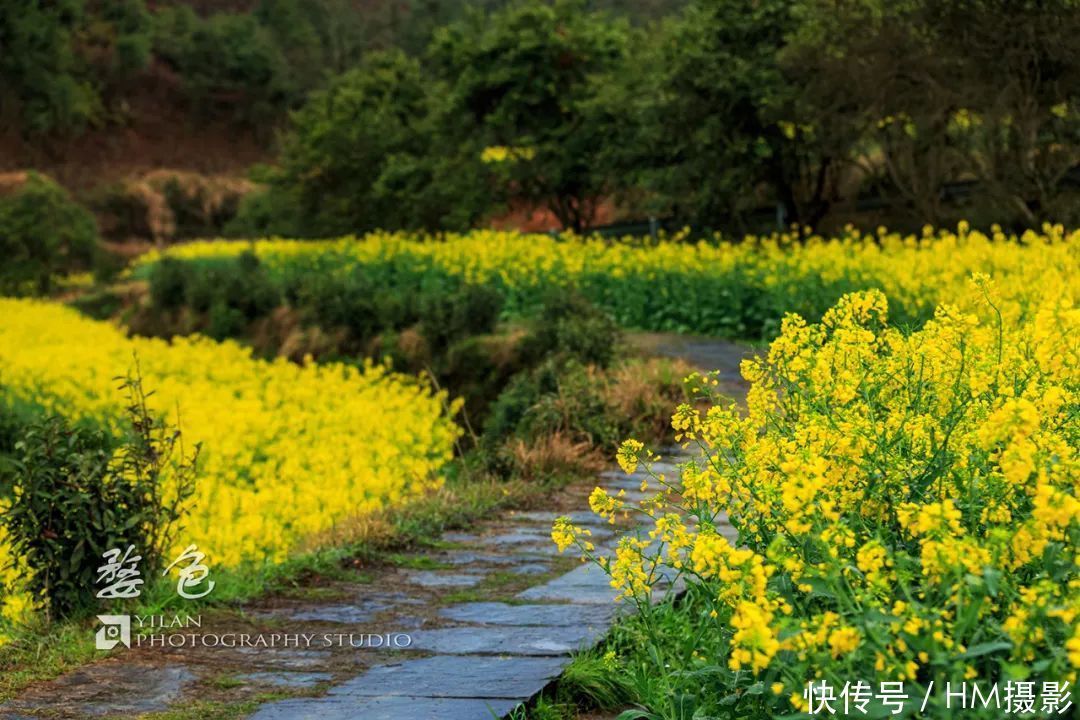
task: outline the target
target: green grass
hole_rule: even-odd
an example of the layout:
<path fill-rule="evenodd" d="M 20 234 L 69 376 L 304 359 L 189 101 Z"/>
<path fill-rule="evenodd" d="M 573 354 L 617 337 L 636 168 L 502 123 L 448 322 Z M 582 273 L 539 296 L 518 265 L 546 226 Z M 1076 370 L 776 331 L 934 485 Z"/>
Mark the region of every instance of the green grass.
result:
<path fill-rule="evenodd" d="M 226 690 L 231 689 L 245 685 L 244 681 L 230 674 L 224 674 L 210 680 L 209 684 L 215 688 L 221 690 Z"/>
<path fill-rule="evenodd" d="M 56 624 L 47 629 L 30 627 L 22 629 L 10 645 L 0 648 L 0 702 L 10 699 L 20 690 L 33 682 L 57 676 L 69 670 L 94 659 L 101 654 L 94 648 L 94 632 L 92 622 L 88 619 Z"/>
<path fill-rule="evenodd" d="M 388 553 L 385 557 L 385 562 L 396 567 L 419 570 L 445 570 L 454 567 L 447 563 L 438 561 L 426 555 L 418 555 L 399 553 Z"/>
<path fill-rule="evenodd" d="M 234 720 L 252 713 L 262 704 L 307 695 L 307 693 L 284 691 L 262 693 L 241 701 L 197 701 L 180 705 L 165 711 L 139 715 L 140 720 Z"/>
<path fill-rule="evenodd" d="M 527 705 L 520 707 L 508 716 L 508 720 L 576 720 L 580 711 L 601 711 L 607 713 L 617 712 L 630 706 L 636 696 L 633 688 L 611 660 L 604 657 L 604 649 L 587 650 L 574 656 L 554 686 L 549 688 Z"/>

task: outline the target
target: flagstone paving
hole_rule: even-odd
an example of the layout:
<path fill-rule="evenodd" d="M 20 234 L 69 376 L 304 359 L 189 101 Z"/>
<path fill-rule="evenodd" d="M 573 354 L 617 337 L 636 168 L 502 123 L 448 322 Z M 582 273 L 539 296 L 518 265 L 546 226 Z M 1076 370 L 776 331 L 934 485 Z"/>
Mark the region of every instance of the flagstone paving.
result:
<path fill-rule="evenodd" d="M 557 515 L 568 514 L 575 523 L 589 528 L 600 551 L 609 548 L 617 530 L 584 509 L 592 484 L 583 484 L 552 499 L 551 510 L 522 512 L 442 535 L 440 548 L 422 553 L 422 569 L 387 567 L 362 580 L 329 583 L 318 597 L 271 598 L 244 610 L 244 625 L 238 628 L 234 613 L 224 628 L 210 617 L 196 630 L 163 632 L 291 634 L 316 640 L 300 647 L 140 647 L 110 654 L 108 658 L 31 689 L 17 699 L 0 706 L 0 718 L 131 717 L 135 714 L 181 708 L 197 698 L 215 700 L 224 688 L 240 686 L 285 697 L 259 706 L 251 720 L 373 720 L 392 719 L 488 720 L 501 717 L 539 693 L 560 674 L 574 652 L 598 643 L 625 607 L 616 605 L 607 575 L 599 568 L 558 554 L 550 537 L 551 524 Z M 599 483 L 613 492 L 625 490 L 627 499 L 640 499 L 643 474 L 600 473 Z M 678 449 L 653 469 L 675 478 Z M 718 352 L 728 372 L 738 352 L 725 342 Z M 694 353 L 708 355 L 708 349 L 695 344 Z M 328 648 L 322 642 L 329 637 L 338 643 Z"/>

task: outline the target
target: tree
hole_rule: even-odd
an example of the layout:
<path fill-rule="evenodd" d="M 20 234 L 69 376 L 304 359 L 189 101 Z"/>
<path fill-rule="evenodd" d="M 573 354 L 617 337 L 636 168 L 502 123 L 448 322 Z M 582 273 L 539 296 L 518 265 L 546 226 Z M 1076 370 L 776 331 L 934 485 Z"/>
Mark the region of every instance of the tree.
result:
<path fill-rule="evenodd" d="M 277 117 L 296 95 L 298 89 L 291 84 L 284 56 L 268 30 L 261 26 L 252 14 L 217 13 L 202 19 L 187 5 L 163 9 L 155 15 L 155 53 L 181 76 L 185 91 L 198 112 L 209 117 L 232 113 L 234 120 L 254 126 L 266 126 L 268 120 Z"/>
<path fill-rule="evenodd" d="M 440 86 L 425 77 L 418 62 L 398 51 L 369 54 L 359 67 L 334 79 L 326 89 L 312 94 L 307 103 L 291 116 L 290 127 L 283 140 L 279 167 L 270 177 L 271 193 L 277 193 L 283 206 L 292 209 L 293 227 L 312 237 L 365 231 L 377 228 L 436 229 L 470 226 L 488 204 L 478 158 L 460 157 L 447 133 L 437 133 L 434 128 L 447 120 L 442 113 Z"/>
<path fill-rule="evenodd" d="M 104 0 L 87 6 L 83 0 L 61 0 L 45 3 L 27 0 L 0 3 L 0 97 L 0 120 L 13 124 L 29 136 L 55 132 L 71 134 L 102 121 L 106 109 L 103 99 L 113 85 L 145 66 L 148 60 L 148 18 L 142 0 Z"/>
<path fill-rule="evenodd" d="M 627 49 L 628 24 L 584 9 L 582 2 L 560 0 L 552 4 L 541 2 L 519 3 L 489 15 L 476 13 L 437 32 L 430 55 L 450 88 L 450 111 L 465 118 L 464 134 L 457 140 L 485 159 L 500 183 L 503 197 L 512 203 L 548 207 L 565 227 L 581 231 L 592 221 L 597 201 L 609 190 L 608 176 L 597 168 L 598 153 L 608 130 L 589 104 L 590 79 L 611 69 Z"/>
<path fill-rule="evenodd" d="M 951 222 L 962 216 L 1029 227 L 1048 214 L 1068 222 L 1074 202 L 1064 202 L 1069 172 L 1080 159 L 1080 51 L 1073 40 L 1080 31 L 1080 7 L 1072 0 L 1004 2 L 1000 0 L 909 0 L 898 4 L 876 0 L 799 0 L 795 12 L 800 22 L 781 63 L 801 92 L 798 103 L 806 120 L 836 146 L 847 146 L 846 160 L 872 181 L 894 216 L 915 225 Z M 960 181 L 971 183 L 960 198 L 946 191 Z"/>
<path fill-rule="evenodd" d="M 627 184 L 622 189 L 644 193 L 652 211 L 704 227 L 732 229 L 746 227 L 746 213 L 762 205 L 779 202 L 791 222 L 815 223 L 826 211 L 832 160 L 824 156 L 816 139 L 795 113 L 793 88 L 779 64 L 779 55 L 794 24 L 791 0 L 762 0 L 752 3 L 721 0 L 692 0 L 682 13 L 651 31 L 651 41 L 639 46 L 606 90 L 606 105 L 625 107 L 625 123 L 616 131 L 623 137 L 611 147 L 612 161 Z"/>

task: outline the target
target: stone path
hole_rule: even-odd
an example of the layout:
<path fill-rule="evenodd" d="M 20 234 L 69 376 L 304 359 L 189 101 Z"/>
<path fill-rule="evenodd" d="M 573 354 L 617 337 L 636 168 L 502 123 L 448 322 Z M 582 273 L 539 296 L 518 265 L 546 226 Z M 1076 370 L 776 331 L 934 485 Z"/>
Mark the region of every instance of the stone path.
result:
<path fill-rule="evenodd" d="M 0 709 L 0 718 L 130 717 L 142 713 L 181 708 L 197 700 L 227 704 L 239 697 L 264 701 L 249 717 L 253 720 L 371 720 L 396 719 L 486 720 L 502 717 L 537 694 L 558 677 L 574 652 L 598 643 L 623 609 L 613 602 L 614 591 L 601 569 L 558 554 L 549 535 L 554 517 L 568 513 L 576 524 L 589 527 L 599 549 L 614 540 L 616 530 L 586 510 L 590 482 L 553 497 L 544 511 L 518 513 L 477 524 L 468 532 L 446 533 L 436 549 L 398 559 L 396 566 L 322 585 L 314 592 L 265 600 L 238 613 L 204 617 L 198 630 L 159 630 L 204 636 L 279 634 L 315 639 L 285 647 L 138 647 L 119 653 L 32 689 Z M 599 483 L 614 493 L 624 489 L 628 500 L 641 500 L 641 478 L 613 470 L 601 474 Z M 673 473 L 679 456 L 674 452 L 656 471 Z M 726 342 L 722 351 L 730 371 L 731 351 Z"/>
<path fill-rule="evenodd" d="M 607 576 L 593 564 L 578 564 L 575 568 L 499 601 L 473 601 L 447 605 L 436 612 L 441 626 L 416 630 L 413 648 L 433 653 L 373 667 L 362 675 L 330 688 L 323 697 L 284 700 L 261 707 L 251 720 L 288 720 L 309 718 L 321 720 L 427 718 L 450 720 L 482 720 L 501 717 L 541 691 L 563 671 L 573 652 L 597 644 L 620 612 Z M 455 552 L 479 561 L 468 564 L 472 568 L 506 557 L 520 557 L 513 571 L 539 564 L 552 553 L 550 526 L 558 513 L 546 511 L 516 514 L 513 524 L 480 534 L 453 536 L 463 546 Z M 613 492 L 625 490 L 629 499 L 640 499 L 641 477 L 614 471 L 603 474 L 601 484 Z M 571 512 L 576 522 L 591 529 L 599 548 L 615 537 L 612 527 L 587 511 Z M 424 583 L 440 578 L 475 584 L 473 575 L 442 575 L 433 571 Z M 450 565 L 460 565 L 461 555 L 450 555 Z"/>

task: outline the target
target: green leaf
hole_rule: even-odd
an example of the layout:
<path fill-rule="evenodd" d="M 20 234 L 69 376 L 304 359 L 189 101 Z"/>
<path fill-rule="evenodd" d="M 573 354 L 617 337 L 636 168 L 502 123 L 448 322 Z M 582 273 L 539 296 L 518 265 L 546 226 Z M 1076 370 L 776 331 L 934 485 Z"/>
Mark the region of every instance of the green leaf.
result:
<path fill-rule="evenodd" d="M 1014 645 L 1008 641 L 993 641 L 991 642 L 981 643 L 971 647 L 964 654 L 960 656 L 963 659 L 970 659 L 983 656 L 1005 650 L 1010 650 Z"/>
<path fill-rule="evenodd" d="M 615 720 L 662 720 L 661 716 L 641 709 L 633 709 L 624 711 L 617 716 Z"/>

